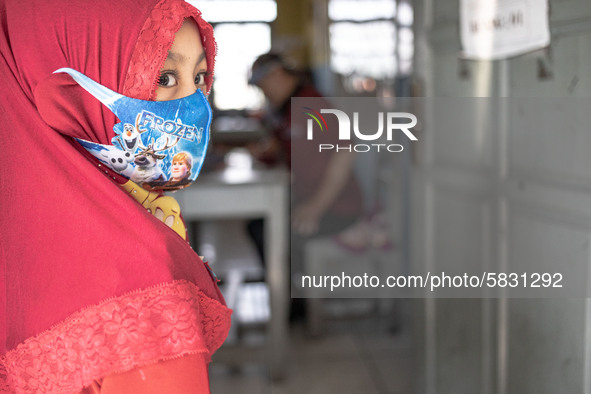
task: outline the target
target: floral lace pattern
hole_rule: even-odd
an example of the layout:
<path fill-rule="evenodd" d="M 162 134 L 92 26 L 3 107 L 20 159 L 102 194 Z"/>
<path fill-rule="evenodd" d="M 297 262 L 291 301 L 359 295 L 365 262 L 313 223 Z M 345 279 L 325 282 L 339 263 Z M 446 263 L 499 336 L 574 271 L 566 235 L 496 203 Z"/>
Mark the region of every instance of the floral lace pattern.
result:
<path fill-rule="evenodd" d="M 213 34 L 213 28 L 201 18 L 201 12 L 183 0 L 172 1 L 168 0 L 161 0 L 153 9 L 146 21 L 139 35 L 127 72 L 123 94 L 132 97 L 145 100 L 151 99 L 154 94 L 159 73 L 164 63 L 168 51 L 172 45 L 175 34 L 183 23 L 185 17 L 193 17 L 198 25 L 204 50 L 205 50 L 209 73 L 205 76 L 208 92 L 211 88 L 213 77 L 214 62 L 217 49 Z"/>
<path fill-rule="evenodd" d="M 45 332 L 29 339 L 4 355 L 0 360 L 0 392 L 34 393 L 76 392 L 96 379 L 115 373 L 128 371 L 139 366 L 196 353 L 204 353 L 210 358 L 214 351 L 222 345 L 230 326 L 230 310 L 219 302 L 208 297 L 200 291 L 198 287 L 188 281 L 174 281 L 123 295 L 84 309 L 74 314 Z"/>

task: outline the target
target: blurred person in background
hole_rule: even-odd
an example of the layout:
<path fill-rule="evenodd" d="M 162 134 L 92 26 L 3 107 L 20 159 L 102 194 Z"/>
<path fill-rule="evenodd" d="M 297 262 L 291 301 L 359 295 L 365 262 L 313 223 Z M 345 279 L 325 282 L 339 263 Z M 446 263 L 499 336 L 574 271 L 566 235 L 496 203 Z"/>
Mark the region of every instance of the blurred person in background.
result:
<path fill-rule="evenodd" d="M 310 143 L 306 138 L 306 128 L 304 124 L 292 125 L 291 98 L 300 97 L 323 98 L 311 82 L 309 77 L 289 66 L 279 54 L 267 53 L 258 57 L 253 64 L 249 83 L 256 85 L 262 90 L 268 101 L 266 110 L 263 116 L 263 123 L 269 132 L 268 139 L 249 146 L 250 151 L 256 159 L 270 165 L 284 164 L 290 167 L 292 176 L 291 205 L 291 272 L 295 277 L 303 272 L 303 253 L 304 245 L 310 238 L 333 235 L 355 222 L 361 212 L 362 202 L 361 191 L 353 175 L 355 153 L 344 150 L 318 153 L 318 146 Z M 248 223 L 248 231 L 255 242 L 259 253 L 264 263 L 263 244 L 263 220 L 257 220 Z M 304 315 L 302 299 L 292 299 L 291 319 L 296 320 Z M 318 143 L 338 144 L 337 133 L 318 133 Z M 329 130 L 337 130 L 338 126 L 333 116 L 326 118 Z M 330 108 L 330 104 L 326 102 L 325 108 Z"/>

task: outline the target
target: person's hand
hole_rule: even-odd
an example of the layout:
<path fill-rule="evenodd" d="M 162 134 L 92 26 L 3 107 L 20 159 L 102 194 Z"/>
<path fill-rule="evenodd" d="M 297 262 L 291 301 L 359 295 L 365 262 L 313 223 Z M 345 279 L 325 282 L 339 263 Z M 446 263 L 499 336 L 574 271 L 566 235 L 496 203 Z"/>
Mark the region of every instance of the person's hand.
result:
<path fill-rule="evenodd" d="M 256 159 L 258 159 L 263 156 L 263 154 L 265 151 L 263 144 L 264 143 L 258 142 L 251 142 L 246 145 L 246 148 L 252 156 Z"/>
<path fill-rule="evenodd" d="M 319 222 L 323 214 L 322 209 L 312 202 L 306 202 L 297 206 L 296 206 L 292 213 L 292 226 L 295 231 L 302 235 L 309 236 L 314 235 L 318 230 Z"/>
<path fill-rule="evenodd" d="M 266 139 L 252 143 L 247 144 L 246 147 L 251 155 L 257 160 L 267 164 L 275 164 L 279 158 L 280 153 L 280 149 L 279 144 L 274 138 L 269 138 L 271 139 Z"/>

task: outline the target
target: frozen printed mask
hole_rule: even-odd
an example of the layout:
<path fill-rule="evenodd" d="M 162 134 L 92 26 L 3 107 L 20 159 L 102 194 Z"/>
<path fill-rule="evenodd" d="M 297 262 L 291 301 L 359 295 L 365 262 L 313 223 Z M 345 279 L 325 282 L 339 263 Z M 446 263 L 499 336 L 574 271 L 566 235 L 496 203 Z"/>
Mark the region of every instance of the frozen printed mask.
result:
<path fill-rule="evenodd" d="M 112 91 L 77 71 L 69 68 L 62 68 L 55 71 L 68 73 L 75 81 L 112 111 L 121 122 L 114 126 L 115 136 L 112 140 L 112 145 L 105 145 L 79 139 L 76 140 L 96 158 L 116 172 L 147 189 L 154 190 L 175 190 L 185 187 L 195 180 L 202 166 L 209 140 L 209 129 L 211 121 L 211 109 L 207 100 L 200 89 L 190 96 L 170 101 L 148 101 L 130 98 Z"/>

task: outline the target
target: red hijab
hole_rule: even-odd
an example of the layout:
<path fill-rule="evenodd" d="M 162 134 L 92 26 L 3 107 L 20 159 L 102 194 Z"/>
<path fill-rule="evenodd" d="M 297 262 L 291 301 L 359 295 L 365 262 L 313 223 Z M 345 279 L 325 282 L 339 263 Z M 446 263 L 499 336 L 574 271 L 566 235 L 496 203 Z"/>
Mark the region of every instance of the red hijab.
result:
<path fill-rule="evenodd" d="M 0 294 L 5 295 L 0 300 L 0 354 L 4 354 L 84 308 L 137 291 L 168 283 L 190 283 L 197 286 L 200 296 L 223 304 L 220 293 L 207 268 L 186 241 L 149 213 L 119 186 L 121 180 L 113 173 L 105 173 L 71 137 L 109 144 L 114 134 L 112 127 L 117 121 L 111 112 L 64 74 L 51 74 L 58 68 L 70 66 L 112 90 L 134 98 L 150 99 L 155 91 L 158 74 L 177 31 L 186 17 L 193 17 L 198 24 L 209 69 L 213 70 L 215 50 L 211 26 L 202 20 L 198 10 L 181 0 L 78 0 L 40 1 L 0 0 L 0 54 L 0 69 L 3 76 L 3 93 L 0 97 L 0 208 Z M 223 333 L 215 345 L 221 345 Z M 206 83 L 211 86 L 211 72 Z"/>

